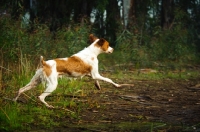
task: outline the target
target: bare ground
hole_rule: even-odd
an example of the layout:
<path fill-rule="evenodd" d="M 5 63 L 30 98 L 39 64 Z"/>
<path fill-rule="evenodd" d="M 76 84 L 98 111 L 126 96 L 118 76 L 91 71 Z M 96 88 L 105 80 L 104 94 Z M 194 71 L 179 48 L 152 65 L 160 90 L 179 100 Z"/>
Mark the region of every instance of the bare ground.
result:
<path fill-rule="evenodd" d="M 132 78 L 125 76 L 124 78 L 120 78 L 113 81 L 118 82 L 134 83 L 134 87 L 130 87 L 116 88 L 109 84 L 101 82 L 102 88 L 101 90 L 91 89 L 90 88 L 93 81 L 90 79 L 84 81 L 88 81 L 84 85 L 84 87 L 88 87 L 87 90 L 90 89 L 86 96 L 81 96 L 65 97 L 69 99 L 72 98 L 76 102 L 76 106 L 68 109 L 76 111 L 76 115 L 78 112 L 78 118 L 72 118 L 68 115 L 62 117 L 62 118 L 51 117 L 61 124 L 57 127 L 50 128 L 49 130 L 41 128 L 36 128 L 37 126 L 32 126 L 32 131 L 46 131 L 53 132 L 58 131 L 62 132 L 67 131 L 72 132 L 85 131 L 94 132 L 98 131 L 119 132 L 129 132 L 131 131 L 138 132 L 200 132 L 200 78 L 196 77 L 192 79 L 163 79 L 153 80 L 149 79 L 145 80 L 137 79 L 135 80 Z M 59 114 L 59 110 L 55 110 L 55 113 Z M 112 77 L 116 79 L 118 77 Z"/>
<path fill-rule="evenodd" d="M 77 98 L 77 102 L 83 102 L 89 105 L 83 109 L 80 114 L 79 120 L 72 120 L 72 125 L 65 125 L 66 129 L 70 131 L 143 131 L 163 131 L 161 132 L 170 131 L 174 132 L 177 131 L 200 131 L 200 89 L 197 87 L 193 87 L 197 84 L 200 84 L 200 78 L 185 80 L 175 80 L 167 79 L 155 81 L 149 80 L 134 80 L 135 87 L 126 87 L 117 89 L 104 83 L 102 91 L 94 91 L 90 93 L 87 97 L 83 98 Z"/>

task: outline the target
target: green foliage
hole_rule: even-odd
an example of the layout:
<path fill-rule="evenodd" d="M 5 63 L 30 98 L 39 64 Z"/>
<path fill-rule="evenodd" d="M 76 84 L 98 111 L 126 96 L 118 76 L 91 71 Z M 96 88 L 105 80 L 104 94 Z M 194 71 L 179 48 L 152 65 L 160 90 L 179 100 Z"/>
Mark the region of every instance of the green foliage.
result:
<path fill-rule="evenodd" d="M 104 12 L 109 1 L 107 0 L 103 0 L 99 1 L 100 0 L 96 1 L 97 6 L 96 7 L 99 12 L 104 13 Z"/>
<path fill-rule="evenodd" d="M 149 42 L 149 47 L 152 54 L 151 53 L 151 58 L 152 56 L 153 60 L 166 61 L 174 61 L 179 63 L 191 61 L 195 61 L 198 57 L 198 54 L 195 46 L 194 43 L 193 43 L 189 41 L 191 37 L 188 32 L 188 31 L 185 27 L 184 23 L 181 22 L 183 17 L 184 17 L 184 13 L 180 11 L 178 12 L 177 10 L 177 15 L 175 16 L 175 20 L 173 29 L 169 30 L 167 30 L 161 31 L 163 30 L 159 27 L 155 27 L 153 33 L 152 39 L 150 43 Z"/>
<path fill-rule="evenodd" d="M 60 30 L 54 35 L 51 33 L 46 25 L 35 24 L 35 29 L 33 32 L 29 32 L 24 29 L 19 28 L 20 22 L 7 19 L 0 20 L 1 30 L 2 31 L 0 36 L 1 44 L 0 43 L 2 54 L 3 52 L 2 60 L 6 60 L 19 61 L 22 56 L 26 55 L 27 59 L 39 58 L 40 55 L 42 55 L 46 58 L 50 58 L 61 57 L 69 55 L 76 52 L 85 47 L 88 45 L 87 43 L 89 31 L 90 29 L 85 25 L 79 26 L 81 25 L 74 25 L 73 28 L 69 28 L 69 29 L 64 28 Z"/>
<path fill-rule="evenodd" d="M 22 102 L 14 103 L 10 100 L 15 96 L 17 90 L 29 82 L 39 62 L 39 56 L 43 55 L 46 60 L 59 57 L 67 57 L 79 51 L 88 46 L 88 35 L 93 31 L 97 31 L 97 29 L 93 29 L 91 25 L 87 23 L 75 24 L 69 22 L 67 26 L 63 24 L 62 26 L 53 32 L 49 32 L 50 22 L 43 24 L 36 19 L 28 28 L 22 28 L 21 21 L 7 17 L 1 17 L 0 20 L 0 90 L 0 96 L 3 97 L 0 101 L 0 131 L 29 131 L 33 125 L 43 129 L 56 127 L 62 125 L 62 120 L 73 119 L 79 119 L 81 112 L 84 108 L 99 108 L 100 106 L 95 100 L 91 100 L 83 97 L 95 91 L 93 83 L 89 84 L 87 79 L 83 79 L 71 80 L 63 78 L 59 80 L 58 88 L 53 95 L 47 97 L 47 102 L 60 108 L 70 108 L 73 113 L 59 109 L 55 110 L 47 109 L 45 106 L 39 105 L 36 97 L 44 91 L 41 84 L 37 89 L 31 90 L 21 96 Z M 137 18 L 138 23 L 126 30 L 123 31 L 122 27 L 118 26 L 112 30 L 109 26 L 105 27 L 113 34 L 112 31 L 117 31 L 117 39 L 114 53 L 109 55 L 100 55 L 99 58 L 100 63 L 99 66 L 100 71 L 113 72 L 110 76 L 114 79 L 120 79 L 129 78 L 125 81 L 136 79 L 139 80 L 146 79 L 150 80 L 167 79 L 186 79 L 199 76 L 198 72 L 190 71 L 182 72 L 182 65 L 199 63 L 199 54 L 196 49 L 195 43 L 198 43 L 198 34 L 195 26 L 188 28 L 187 25 L 189 18 L 187 13 L 180 8 L 175 9 L 173 27 L 169 30 L 163 30 L 158 24 L 159 20 L 155 18 L 146 18 L 145 13 Z M 122 122 L 116 125 L 123 128 L 135 126 L 139 129 L 144 126 L 152 131 L 165 124 L 161 123 L 154 123 L 143 124 Z M 99 18 L 96 15 L 96 19 L 101 19 L 100 21 L 102 34 L 101 35 L 105 33 L 103 25 L 105 24 L 102 16 L 108 4 L 109 0 L 103 0 L 96 3 L 97 15 L 100 14 Z M 158 73 L 140 74 L 136 71 L 132 72 L 132 70 L 143 68 L 150 67 L 157 68 Z M 13 6 L 18 9 L 14 16 L 22 13 L 24 7 L 19 1 L 15 1 Z M 58 2 L 56 7 L 63 6 L 61 10 L 69 15 L 64 6 Z M 79 96 L 84 98 L 84 101 L 79 101 Z M 137 116 L 140 121 L 144 116 Z M 54 22 L 61 20 L 56 18 Z M 155 63 L 159 65 L 161 67 L 156 67 Z M 147 9 L 144 5 L 143 11 Z M 129 74 L 124 71 L 131 71 Z M 114 92 L 119 93 L 116 89 Z M 71 6 L 70 10 L 74 9 Z M 42 1 L 47 4 L 46 1 Z M 106 36 L 108 39 L 110 36 Z"/>
<path fill-rule="evenodd" d="M 7 107 L 9 106 L 2 108 L 1 107 L 0 115 L 0 119 L 1 127 L 0 129 L 2 130 L 6 130 L 6 131 L 10 130 L 8 129 L 9 127 L 13 129 L 14 131 L 14 129 L 18 129 L 20 126 L 21 125 L 17 122 L 19 122 L 18 117 L 19 116 L 18 113 L 19 109 L 18 111 L 15 107 L 13 107 L 9 109 Z M 17 112 L 12 112 L 11 109 L 15 110 Z"/>
<path fill-rule="evenodd" d="M 128 31 L 126 30 L 121 33 L 119 30 L 116 49 L 120 51 L 120 55 L 121 59 L 120 62 L 124 63 L 128 61 L 129 62 L 133 62 L 136 68 L 143 67 L 152 67 L 154 62 L 173 62 L 177 64 L 177 63 L 181 65 L 188 63 L 188 62 L 193 63 L 197 63 L 199 59 L 198 54 L 197 48 L 192 40 L 192 37 L 189 30 L 185 27 L 185 23 L 181 23 L 182 19 L 186 17 L 185 13 L 177 9 L 174 24 L 172 29 L 168 30 L 164 30 L 159 26 L 155 26 L 153 30 L 152 31 L 152 35 L 149 35 L 149 32 L 143 29 L 139 30 L 135 27 L 131 29 Z"/>
<path fill-rule="evenodd" d="M 136 36 L 128 31 L 126 30 L 121 33 L 123 34 L 118 34 L 118 36 L 116 48 L 121 51 L 120 53 L 122 54 L 120 55 L 124 61 L 123 63 L 127 62 L 130 59 L 134 61 L 136 61 L 140 58 L 137 58 L 139 53 L 139 48 L 137 36 Z"/>
<path fill-rule="evenodd" d="M 13 75 L 11 80 L 4 91 L 0 91 L 0 95 L 4 97 L 0 101 L 0 131 L 27 131 L 35 129 L 31 125 L 38 126 L 37 130 L 38 129 L 49 129 L 53 127 L 59 126 L 63 122 L 57 122 L 57 120 L 61 120 L 65 118 L 79 119 L 79 113 L 86 106 L 80 102 L 77 102 L 76 96 L 84 96 L 82 87 L 83 83 L 81 80 L 70 80 L 63 77 L 63 78 L 59 80 L 59 84 L 57 89 L 52 96 L 49 96 L 46 101 L 59 108 L 53 110 L 47 108 L 37 100 L 37 96 L 43 92 L 44 90 L 41 85 L 35 89 L 28 91 L 24 94 L 21 95 L 19 100 L 23 100 L 15 103 L 10 99 L 14 98 L 15 94 L 19 88 L 23 86 L 29 82 L 32 76 L 29 71 L 29 75 L 27 76 L 23 74 Z M 72 113 L 61 108 L 70 108 L 70 110 L 75 111 Z"/>

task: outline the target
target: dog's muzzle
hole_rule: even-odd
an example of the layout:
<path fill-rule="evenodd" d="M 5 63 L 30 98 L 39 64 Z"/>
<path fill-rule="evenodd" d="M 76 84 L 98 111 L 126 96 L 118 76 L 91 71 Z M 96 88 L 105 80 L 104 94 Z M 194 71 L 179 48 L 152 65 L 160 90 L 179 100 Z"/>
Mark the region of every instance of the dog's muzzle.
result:
<path fill-rule="evenodd" d="M 110 46 L 106 52 L 107 53 L 111 53 L 115 50 L 112 48 Z"/>

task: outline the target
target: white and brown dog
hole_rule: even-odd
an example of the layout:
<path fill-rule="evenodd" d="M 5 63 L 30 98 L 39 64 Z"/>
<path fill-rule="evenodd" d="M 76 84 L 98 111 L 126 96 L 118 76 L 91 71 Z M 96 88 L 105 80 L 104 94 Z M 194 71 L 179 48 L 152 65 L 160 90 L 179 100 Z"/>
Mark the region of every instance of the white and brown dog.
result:
<path fill-rule="evenodd" d="M 46 102 L 45 101 L 45 97 L 51 94 L 56 88 L 58 84 L 58 76 L 66 74 L 73 77 L 82 77 L 86 75 L 90 76 L 95 80 L 95 84 L 98 89 L 101 89 L 98 80 L 102 80 L 112 84 L 116 87 L 129 86 L 133 86 L 133 84 L 120 84 L 114 83 L 111 79 L 107 78 L 104 77 L 99 74 L 98 67 L 98 61 L 97 56 L 102 53 L 111 53 L 113 52 L 113 48 L 109 46 L 109 43 L 104 39 L 103 38 L 99 39 L 92 34 L 89 37 L 92 44 L 86 48 L 70 57 L 66 58 L 59 58 L 51 60 L 45 61 L 44 61 L 42 55 L 41 58 L 41 67 L 37 70 L 35 74 L 29 83 L 25 86 L 19 89 L 18 94 L 14 100 L 14 101 L 18 101 L 17 100 L 22 93 L 31 89 L 37 86 L 42 82 L 46 83 L 45 88 L 46 86 L 46 90 L 39 96 L 40 101 L 44 103 L 47 107 L 54 108 Z"/>

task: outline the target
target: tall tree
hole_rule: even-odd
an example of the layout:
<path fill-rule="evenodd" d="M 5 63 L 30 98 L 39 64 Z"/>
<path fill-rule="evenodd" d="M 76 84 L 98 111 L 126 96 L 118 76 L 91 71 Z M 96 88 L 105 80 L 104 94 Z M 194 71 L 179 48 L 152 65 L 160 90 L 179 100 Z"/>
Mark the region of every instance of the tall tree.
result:
<path fill-rule="evenodd" d="M 120 10 L 118 5 L 118 1 L 116 0 L 109 0 L 109 2 L 107 6 L 106 7 L 106 36 L 109 36 L 109 39 L 111 43 L 111 45 L 114 45 L 116 40 L 116 36 L 117 38 L 116 34 L 118 29 L 119 29 L 120 19 Z M 111 8 L 112 7 L 114 8 Z"/>
<path fill-rule="evenodd" d="M 75 1 L 74 2 L 74 21 L 76 22 L 83 23 L 85 19 L 86 19 L 90 20 L 88 19 L 90 16 L 90 14 L 92 11 L 93 6 L 94 2 L 93 0 L 77 0 Z"/>
<path fill-rule="evenodd" d="M 128 14 L 129 18 L 129 24 L 128 22 L 129 26 L 133 26 L 132 25 L 136 24 L 136 8 L 137 0 L 130 0 L 130 5 L 129 16 Z"/>
<path fill-rule="evenodd" d="M 172 23 L 174 19 L 174 0 L 162 0 L 162 4 L 161 15 L 161 27 L 164 29 L 170 29 L 172 25 Z"/>

